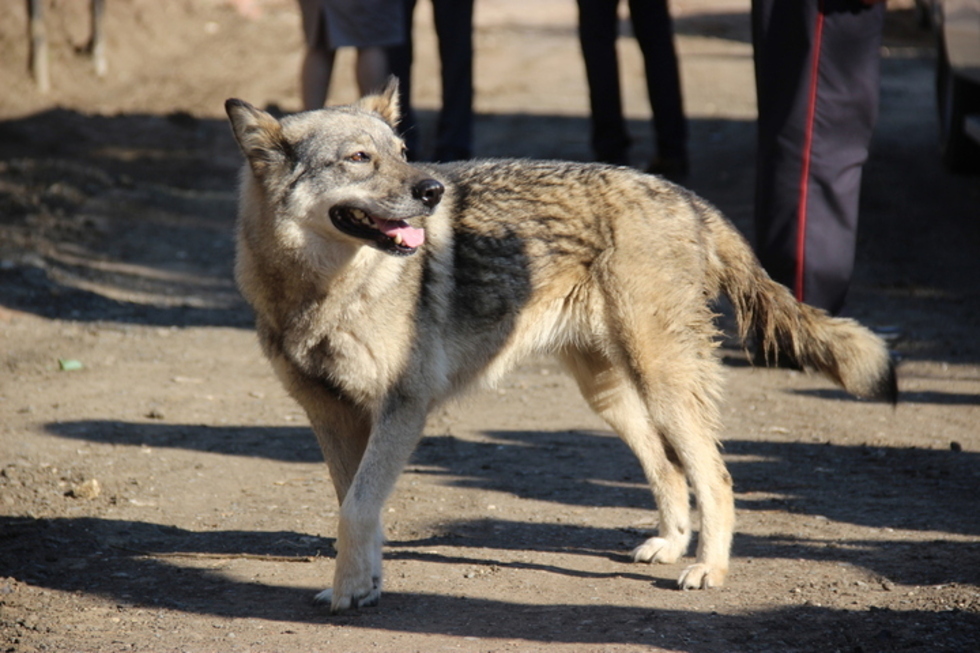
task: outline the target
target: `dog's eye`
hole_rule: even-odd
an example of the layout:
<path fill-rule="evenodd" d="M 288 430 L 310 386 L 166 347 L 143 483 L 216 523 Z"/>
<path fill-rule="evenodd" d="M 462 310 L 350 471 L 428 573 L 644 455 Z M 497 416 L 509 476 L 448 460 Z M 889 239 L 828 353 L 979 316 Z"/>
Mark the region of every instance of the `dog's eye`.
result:
<path fill-rule="evenodd" d="M 350 161 L 360 163 L 365 162 L 369 162 L 371 159 L 370 155 L 362 151 L 358 151 L 348 157 Z"/>

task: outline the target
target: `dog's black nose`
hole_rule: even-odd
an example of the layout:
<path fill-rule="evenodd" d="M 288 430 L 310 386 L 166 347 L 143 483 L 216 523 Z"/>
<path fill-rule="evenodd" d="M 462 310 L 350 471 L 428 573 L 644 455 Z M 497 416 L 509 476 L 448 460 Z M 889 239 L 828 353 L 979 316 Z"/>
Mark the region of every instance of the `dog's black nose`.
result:
<path fill-rule="evenodd" d="M 424 179 L 415 185 L 413 189 L 413 196 L 422 202 L 426 207 L 433 208 L 439 203 L 443 195 L 445 189 L 442 183 L 434 179 Z"/>

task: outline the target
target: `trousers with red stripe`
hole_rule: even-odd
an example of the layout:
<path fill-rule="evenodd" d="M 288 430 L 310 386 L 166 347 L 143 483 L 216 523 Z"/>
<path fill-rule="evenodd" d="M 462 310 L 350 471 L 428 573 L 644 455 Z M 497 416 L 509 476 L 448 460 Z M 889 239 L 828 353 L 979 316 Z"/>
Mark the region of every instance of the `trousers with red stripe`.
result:
<path fill-rule="evenodd" d="M 838 315 L 844 304 L 854 267 L 861 177 L 878 111 L 881 37 L 885 10 L 884 3 L 867 4 L 861 0 L 752 0 L 754 57 L 758 105 L 758 133 L 755 213 L 756 253 L 771 276 L 791 289 L 798 299 Z"/>

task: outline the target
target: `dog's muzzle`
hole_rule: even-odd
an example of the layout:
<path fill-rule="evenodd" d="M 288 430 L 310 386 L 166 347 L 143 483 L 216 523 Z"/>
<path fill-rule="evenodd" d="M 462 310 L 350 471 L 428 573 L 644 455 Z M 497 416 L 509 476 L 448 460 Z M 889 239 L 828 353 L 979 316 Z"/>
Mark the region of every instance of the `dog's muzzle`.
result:
<path fill-rule="evenodd" d="M 425 241 L 425 230 L 411 226 L 405 219 L 388 219 L 373 215 L 355 206 L 338 205 L 330 209 L 329 216 L 334 225 L 338 230 L 362 240 L 387 253 L 402 256 L 414 254 Z M 410 188 L 413 199 L 421 203 L 428 211 L 420 211 L 420 214 L 428 213 L 438 205 L 446 189 L 442 183 L 434 179 L 426 178 L 416 183 Z"/>

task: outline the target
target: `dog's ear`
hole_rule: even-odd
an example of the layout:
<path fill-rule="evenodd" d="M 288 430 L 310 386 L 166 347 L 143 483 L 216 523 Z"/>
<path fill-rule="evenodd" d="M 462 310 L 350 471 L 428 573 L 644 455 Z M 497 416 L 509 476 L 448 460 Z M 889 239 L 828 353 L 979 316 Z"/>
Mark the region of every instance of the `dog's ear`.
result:
<path fill-rule="evenodd" d="M 225 108 L 230 121 L 233 133 L 242 151 L 255 174 L 261 176 L 271 168 L 285 164 L 289 158 L 290 147 L 283 134 L 281 125 L 278 120 L 268 113 L 260 110 L 248 103 L 238 99 L 230 99 L 225 102 Z"/>
<path fill-rule="evenodd" d="M 384 89 L 379 93 L 366 96 L 361 99 L 354 105 L 360 109 L 378 114 L 386 123 L 394 129 L 397 125 L 401 118 L 398 93 L 399 85 L 398 77 L 391 75 Z"/>

